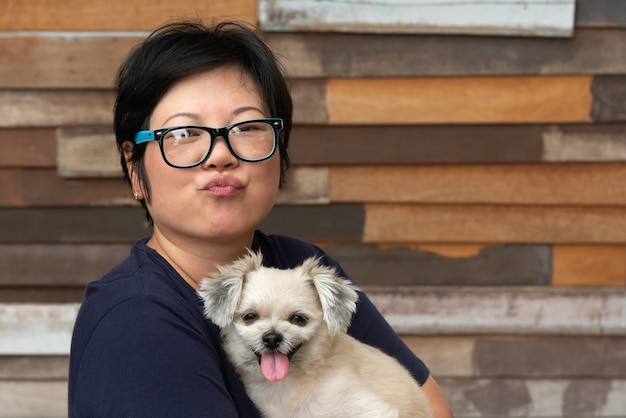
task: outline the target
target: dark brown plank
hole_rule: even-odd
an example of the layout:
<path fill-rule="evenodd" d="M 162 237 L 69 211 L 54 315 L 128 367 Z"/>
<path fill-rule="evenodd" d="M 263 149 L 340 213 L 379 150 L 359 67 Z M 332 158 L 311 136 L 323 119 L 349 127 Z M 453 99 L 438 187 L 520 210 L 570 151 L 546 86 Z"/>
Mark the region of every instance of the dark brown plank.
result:
<path fill-rule="evenodd" d="M 294 164 L 377 164 L 449 163 L 462 161 L 470 163 L 491 162 L 541 162 L 543 152 L 542 135 L 546 127 L 542 125 L 489 125 L 483 126 L 451 125 L 422 126 L 418 125 L 358 126 L 330 126 L 296 125 L 293 131 L 290 150 Z"/>
<path fill-rule="evenodd" d="M 91 207 L 89 208 L 30 208 L 16 209 L 6 208 L 0 209 L 0 241 L 7 243 L 98 243 L 102 244 L 121 243 L 131 243 L 140 238 L 149 235 L 151 230 L 147 225 L 143 209 L 136 207 Z M 329 205 L 276 206 L 259 227 L 267 233 L 277 233 L 295 236 L 310 241 L 357 241 L 361 239 L 364 220 L 363 206 L 359 204 L 333 204 Z"/>
<path fill-rule="evenodd" d="M 130 244 L 119 244 L 103 245 L 97 244 L 67 245 L 61 244 L 53 245 L 31 244 L 20 245 L 10 244 L 0 244 L 0 269 L 3 273 L 0 279 L 0 286 L 83 286 L 89 282 L 99 278 L 129 255 Z"/>
<path fill-rule="evenodd" d="M 591 117 L 594 121 L 603 122 L 620 122 L 626 120 L 626 75 L 602 75 L 600 76 L 594 76 L 591 88 L 593 99 L 591 111 Z"/>
<path fill-rule="evenodd" d="M 9 207 L 17 207 L 38 206 L 42 207 L 57 206 L 72 206 L 85 205 L 89 206 L 108 205 L 132 205 L 136 204 L 131 194 L 129 187 L 121 178 L 92 178 L 88 179 L 76 178 L 67 179 L 58 176 L 56 170 L 42 169 L 5 169 L 0 171 L 0 206 Z"/>
<path fill-rule="evenodd" d="M 68 375 L 69 360 L 67 356 L 47 356 L 0 356 L 0 380 L 62 380 L 67 379 Z"/>
<path fill-rule="evenodd" d="M 78 303 L 82 301 L 84 296 L 85 286 L 66 287 L 42 286 L 35 287 L 31 286 L 17 287 L 8 287 L 0 286 L 0 303 Z"/>
<path fill-rule="evenodd" d="M 261 223 L 260 227 L 265 233 L 289 235 L 309 241 L 361 241 L 365 214 L 362 204 L 332 204 L 323 206 L 276 206 L 265 220 Z"/>
<path fill-rule="evenodd" d="M 37 128 L 29 129 L 18 129 L 0 129 L 0 163 L 0 167 L 54 167 L 56 163 L 56 142 L 54 129 Z"/>
<path fill-rule="evenodd" d="M 626 31 L 615 29 L 577 29 L 572 38 L 554 38 L 422 35 L 423 36 L 326 33 L 272 33 L 266 35 L 273 48 L 283 56 L 291 77 L 393 77 L 438 76 L 566 74 L 608 74 L 624 72 L 626 65 L 626 52 L 614 46 L 626 43 Z"/>
<path fill-rule="evenodd" d="M 576 5 L 575 24 L 577 28 L 584 27 L 626 27 L 626 9 L 622 0 L 577 0 Z"/>
<path fill-rule="evenodd" d="M 0 209 L 0 241 L 8 243 L 125 243 L 133 242 L 139 238 L 149 235 L 150 231 L 146 223 L 143 209 L 136 207 L 115 207 L 111 208 L 55 208 L 43 209 L 37 208 L 15 209 Z"/>
<path fill-rule="evenodd" d="M 537 245 L 533 246 L 519 245 L 483 247 L 478 254 L 464 257 L 451 257 L 411 247 L 385 247 L 369 245 L 349 246 L 334 246 L 330 245 L 324 248 L 329 254 L 339 261 L 343 268 L 358 284 L 367 286 L 374 285 L 388 286 L 401 285 L 441 285 L 486 286 L 494 285 L 509 286 L 549 285 L 551 278 L 551 250 L 549 246 Z"/>

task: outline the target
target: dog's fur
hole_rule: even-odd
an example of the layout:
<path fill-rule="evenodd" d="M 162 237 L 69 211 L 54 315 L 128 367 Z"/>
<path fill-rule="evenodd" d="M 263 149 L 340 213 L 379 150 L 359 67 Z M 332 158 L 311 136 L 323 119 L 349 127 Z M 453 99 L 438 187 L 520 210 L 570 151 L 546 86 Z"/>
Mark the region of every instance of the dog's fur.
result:
<path fill-rule="evenodd" d="M 357 341 L 346 333 L 358 299 L 356 287 L 347 280 L 338 277 L 333 269 L 324 266 L 312 257 L 295 269 L 285 270 L 263 267 L 261 253 L 251 253 L 203 280 L 199 292 L 205 304 L 205 315 L 221 328 L 225 351 L 241 378 L 248 394 L 265 417 L 432 417 L 427 401 L 419 386 L 404 367 L 393 358 L 374 348 Z M 270 359 L 269 376 L 265 378 L 260 366 L 262 356 Z M 271 367 L 271 359 L 283 366 Z"/>

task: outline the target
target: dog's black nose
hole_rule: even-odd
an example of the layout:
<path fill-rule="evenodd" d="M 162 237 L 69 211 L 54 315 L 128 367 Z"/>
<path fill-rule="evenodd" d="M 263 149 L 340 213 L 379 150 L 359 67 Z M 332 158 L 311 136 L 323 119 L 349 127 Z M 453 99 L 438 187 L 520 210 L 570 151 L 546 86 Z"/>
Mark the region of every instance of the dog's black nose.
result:
<path fill-rule="evenodd" d="M 262 339 L 264 344 L 268 349 L 273 350 L 277 348 L 279 344 L 283 341 L 283 336 L 280 334 L 276 332 L 271 331 L 263 335 Z"/>

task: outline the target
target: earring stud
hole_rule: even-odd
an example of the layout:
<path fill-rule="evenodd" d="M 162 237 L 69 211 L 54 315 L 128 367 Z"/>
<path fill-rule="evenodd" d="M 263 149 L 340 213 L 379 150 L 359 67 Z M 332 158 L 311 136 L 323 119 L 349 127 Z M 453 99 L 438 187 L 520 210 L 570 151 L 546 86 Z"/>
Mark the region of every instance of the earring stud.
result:
<path fill-rule="evenodd" d="M 139 194 L 136 190 L 133 195 L 135 200 L 139 200 Z"/>

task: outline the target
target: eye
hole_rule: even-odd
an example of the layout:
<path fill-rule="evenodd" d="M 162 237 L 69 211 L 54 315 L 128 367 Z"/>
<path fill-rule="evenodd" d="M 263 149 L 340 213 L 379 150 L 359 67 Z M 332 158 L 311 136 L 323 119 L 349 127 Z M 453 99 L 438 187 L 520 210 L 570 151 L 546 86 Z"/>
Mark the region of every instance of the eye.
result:
<path fill-rule="evenodd" d="M 305 326 L 308 322 L 308 318 L 300 314 L 294 314 L 289 319 L 292 324 L 300 326 Z"/>
<path fill-rule="evenodd" d="M 252 312 L 248 312 L 242 315 L 242 321 L 246 324 L 250 324 L 257 320 L 258 319 L 258 315 L 256 313 Z"/>

